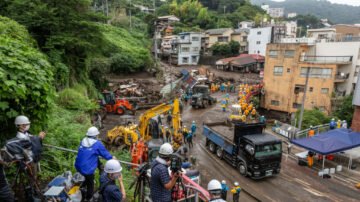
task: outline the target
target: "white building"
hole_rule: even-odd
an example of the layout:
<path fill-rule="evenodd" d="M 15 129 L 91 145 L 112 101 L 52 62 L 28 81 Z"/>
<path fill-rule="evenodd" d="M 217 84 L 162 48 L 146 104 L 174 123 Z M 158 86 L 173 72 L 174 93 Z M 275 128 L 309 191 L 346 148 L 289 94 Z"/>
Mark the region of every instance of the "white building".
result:
<path fill-rule="evenodd" d="M 284 17 L 284 8 L 270 8 L 269 11 L 269 13 L 268 13 L 271 17 L 276 18 L 280 18 Z"/>
<path fill-rule="evenodd" d="M 250 20 L 248 21 L 243 21 L 238 24 L 238 28 L 251 28 L 255 26 L 255 22 Z"/>
<path fill-rule="evenodd" d="M 297 16 L 297 13 L 295 12 L 291 12 L 293 13 L 288 13 L 288 17 L 287 15 L 288 18 L 293 18 Z"/>
<path fill-rule="evenodd" d="M 265 56 L 266 52 L 266 47 L 268 43 L 271 43 L 272 33 L 272 27 L 265 27 L 261 28 L 254 28 L 250 29 L 250 32 L 248 36 L 249 51 L 247 52 L 250 54 L 259 54 Z"/>
<path fill-rule="evenodd" d="M 187 33 L 182 33 L 176 36 L 176 37 L 172 42 L 172 53 L 171 57 L 172 63 L 176 64 L 177 65 L 197 65 L 199 61 L 200 57 L 201 41 L 201 34 L 199 33 L 193 32 L 189 32 Z"/>
<path fill-rule="evenodd" d="M 269 11 L 269 7 L 270 9 L 269 5 L 261 5 L 261 8 L 267 12 L 268 14 Z"/>
<path fill-rule="evenodd" d="M 323 28 L 321 29 L 308 29 L 307 32 L 307 37 L 314 38 L 315 38 L 319 40 L 324 40 L 328 41 L 335 40 L 336 38 L 336 29 L 334 28 Z"/>
<path fill-rule="evenodd" d="M 297 28 L 297 23 L 294 21 L 290 21 L 286 22 L 286 37 L 289 38 L 296 38 Z"/>

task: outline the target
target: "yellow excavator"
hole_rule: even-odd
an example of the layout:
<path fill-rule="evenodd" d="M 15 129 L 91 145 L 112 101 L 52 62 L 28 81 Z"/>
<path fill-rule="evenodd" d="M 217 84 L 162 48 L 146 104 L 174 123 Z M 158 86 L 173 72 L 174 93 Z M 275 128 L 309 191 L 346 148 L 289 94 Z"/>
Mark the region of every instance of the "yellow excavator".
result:
<path fill-rule="evenodd" d="M 125 144 L 126 145 L 130 147 L 131 146 L 139 140 L 139 136 L 137 132 L 136 131 L 137 125 L 135 124 L 131 124 L 127 126 L 120 126 L 116 127 L 113 129 L 108 131 L 107 138 L 107 142 L 113 145 L 120 146 Z"/>

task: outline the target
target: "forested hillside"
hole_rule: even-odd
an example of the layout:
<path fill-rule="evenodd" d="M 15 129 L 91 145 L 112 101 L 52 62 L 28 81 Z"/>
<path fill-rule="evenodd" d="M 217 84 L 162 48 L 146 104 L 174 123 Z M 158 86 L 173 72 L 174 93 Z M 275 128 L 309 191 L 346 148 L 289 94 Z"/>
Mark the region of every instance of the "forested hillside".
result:
<path fill-rule="evenodd" d="M 360 7 L 338 4 L 333 4 L 327 1 L 323 0 L 322 1 L 316 0 L 287 0 L 283 2 L 276 2 L 269 0 L 251 0 L 252 3 L 259 5 L 263 4 L 267 4 L 271 7 L 285 7 L 285 13 L 294 12 L 305 15 L 309 14 L 313 14 L 321 18 L 326 18 L 330 20 L 335 24 L 342 24 L 340 23 L 349 24 L 360 23 Z"/>

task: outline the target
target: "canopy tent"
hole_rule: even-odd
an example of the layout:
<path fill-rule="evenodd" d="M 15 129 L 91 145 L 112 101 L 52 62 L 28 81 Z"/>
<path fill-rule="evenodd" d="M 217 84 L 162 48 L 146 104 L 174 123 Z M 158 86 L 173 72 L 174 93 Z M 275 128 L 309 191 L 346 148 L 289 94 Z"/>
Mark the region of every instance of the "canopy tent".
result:
<path fill-rule="evenodd" d="M 348 129 L 342 128 L 337 128 L 339 129 L 330 130 L 324 133 L 319 134 L 312 137 L 291 140 L 291 143 L 297 145 L 306 149 L 323 155 L 327 155 L 347 150 L 360 146 L 360 133 Z"/>

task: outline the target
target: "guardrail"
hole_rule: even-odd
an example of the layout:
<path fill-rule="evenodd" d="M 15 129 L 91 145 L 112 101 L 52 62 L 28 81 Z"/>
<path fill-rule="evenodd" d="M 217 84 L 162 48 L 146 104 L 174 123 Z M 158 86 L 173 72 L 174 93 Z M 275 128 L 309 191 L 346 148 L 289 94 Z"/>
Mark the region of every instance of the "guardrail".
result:
<path fill-rule="evenodd" d="M 321 133 L 328 132 L 326 131 L 330 130 L 330 124 L 325 124 L 321 125 L 313 126 L 313 131 L 314 129 L 315 133 L 314 135 L 317 135 Z M 295 133 L 294 139 L 296 139 L 308 137 L 309 133 L 309 130 L 311 129 L 304 129 L 306 130 L 302 130 Z"/>
<path fill-rule="evenodd" d="M 352 57 L 354 56 L 300 56 L 300 62 L 304 62 L 319 63 L 351 63 L 352 61 Z"/>

